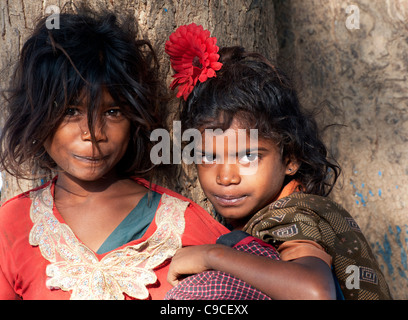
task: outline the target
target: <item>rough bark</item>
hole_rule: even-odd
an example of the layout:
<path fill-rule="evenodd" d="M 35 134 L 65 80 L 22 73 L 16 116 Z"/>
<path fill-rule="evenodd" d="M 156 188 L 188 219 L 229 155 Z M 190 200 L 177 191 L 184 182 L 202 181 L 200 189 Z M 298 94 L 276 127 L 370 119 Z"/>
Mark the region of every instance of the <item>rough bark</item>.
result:
<path fill-rule="evenodd" d="M 408 299 L 408 268 L 407 264 L 408 242 L 408 168 L 407 164 L 408 118 L 407 114 L 408 98 L 407 74 L 408 68 L 408 47 L 407 34 L 408 2 L 400 0 L 375 1 L 361 0 L 350 1 L 294 0 L 276 0 L 276 20 L 280 50 L 278 59 L 295 78 L 300 90 L 303 104 L 308 108 L 316 107 L 321 110 L 318 118 L 322 127 L 335 123 L 345 126 L 334 126 L 325 131 L 324 139 L 343 169 L 343 174 L 333 195 L 334 199 L 348 209 L 358 222 L 378 259 L 395 299 Z M 345 11 L 350 4 L 357 6 L 360 18 L 359 29 L 347 28 L 347 19 L 352 19 L 353 10 Z M 353 21 L 349 20 L 349 27 L 353 27 Z"/>

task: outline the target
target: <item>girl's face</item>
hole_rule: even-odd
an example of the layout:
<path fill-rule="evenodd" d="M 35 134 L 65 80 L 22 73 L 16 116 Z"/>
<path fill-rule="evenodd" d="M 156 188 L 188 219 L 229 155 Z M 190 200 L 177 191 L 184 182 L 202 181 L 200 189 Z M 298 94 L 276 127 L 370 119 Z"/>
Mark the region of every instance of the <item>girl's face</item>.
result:
<path fill-rule="evenodd" d="M 93 145 L 89 131 L 88 125 L 87 110 L 83 101 L 68 108 L 65 116 L 53 135 L 46 140 L 44 146 L 48 154 L 56 163 L 61 172 L 58 174 L 72 177 L 82 181 L 95 181 L 113 172 L 116 165 L 126 152 L 130 135 L 130 121 L 122 114 L 120 106 L 116 105 L 108 92 L 104 91 L 102 95 L 101 104 L 99 108 L 100 118 L 96 124 L 94 129 L 97 148 Z"/>
<path fill-rule="evenodd" d="M 245 144 L 239 138 L 238 129 L 242 129 L 235 118 L 230 128 L 221 135 L 208 137 L 203 131 L 202 138 L 202 164 L 197 164 L 198 175 L 201 186 L 205 194 L 216 210 L 220 214 L 236 229 L 242 228 L 252 215 L 275 199 L 283 187 L 285 175 L 294 174 L 298 168 L 297 164 L 290 161 L 284 162 L 276 144 L 269 140 L 257 138 L 250 139 L 247 134 Z M 235 143 L 235 148 L 230 147 Z"/>

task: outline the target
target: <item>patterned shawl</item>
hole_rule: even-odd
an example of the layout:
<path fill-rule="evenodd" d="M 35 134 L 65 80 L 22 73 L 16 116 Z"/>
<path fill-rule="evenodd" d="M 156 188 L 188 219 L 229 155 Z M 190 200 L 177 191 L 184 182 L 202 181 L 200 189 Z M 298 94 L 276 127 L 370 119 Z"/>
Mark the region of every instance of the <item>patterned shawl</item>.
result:
<path fill-rule="evenodd" d="M 242 230 L 252 235 L 276 246 L 286 241 L 293 240 L 311 240 L 317 242 L 332 256 L 334 272 L 338 280 L 345 299 L 360 300 L 378 300 L 392 299 L 388 286 L 370 247 L 356 222 L 347 211 L 334 202 L 327 198 L 315 195 L 305 194 L 297 192 L 275 201 L 255 214 Z"/>

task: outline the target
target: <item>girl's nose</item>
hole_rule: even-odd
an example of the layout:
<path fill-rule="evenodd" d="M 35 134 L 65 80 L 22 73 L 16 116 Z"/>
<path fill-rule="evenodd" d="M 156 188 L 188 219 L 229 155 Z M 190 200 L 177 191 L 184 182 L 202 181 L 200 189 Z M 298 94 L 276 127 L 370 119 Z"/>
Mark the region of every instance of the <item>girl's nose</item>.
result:
<path fill-rule="evenodd" d="M 96 142 L 100 142 L 106 140 L 106 135 L 104 132 L 103 126 L 101 124 L 99 120 L 94 126 L 94 133 Z M 91 141 L 92 139 L 88 124 L 86 119 L 86 121 L 85 125 L 84 123 L 80 126 L 81 134 L 81 139 L 84 141 Z"/>
<path fill-rule="evenodd" d="M 233 184 L 238 184 L 241 182 L 241 178 L 239 173 L 239 169 L 237 164 L 218 164 L 218 170 L 217 174 L 216 181 L 218 184 L 227 186 Z"/>

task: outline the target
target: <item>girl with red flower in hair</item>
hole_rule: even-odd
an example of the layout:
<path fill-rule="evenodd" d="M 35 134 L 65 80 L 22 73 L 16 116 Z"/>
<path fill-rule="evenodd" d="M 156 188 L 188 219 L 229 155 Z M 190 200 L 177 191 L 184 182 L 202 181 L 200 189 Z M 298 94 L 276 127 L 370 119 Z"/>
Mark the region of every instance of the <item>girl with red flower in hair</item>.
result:
<path fill-rule="evenodd" d="M 214 213 L 233 233 L 244 232 L 267 243 L 278 251 L 280 258 L 259 256 L 235 250 L 223 244 L 215 244 L 184 248 L 177 252 L 171 263 L 168 279 L 174 285 L 179 284 L 167 296 L 173 299 L 180 297 L 189 298 L 196 294 L 197 280 L 189 278 L 180 281 L 183 275 L 204 272 L 223 272 L 243 280 L 273 299 L 389 299 L 390 295 L 387 284 L 369 245 L 358 226 L 348 212 L 327 198 L 337 179 L 340 169 L 336 163 L 328 158 L 326 148 L 322 141 L 314 118 L 301 108 L 296 92 L 288 79 L 280 70 L 259 54 L 246 52 L 242 47 L 222 48 L 219 53 L 215 38 L 210 38 L 209 33 L 193 24 L 182 27 L 174 33 L 166 44 L 166 49 L 176 73 L 172 88 L 179 86 L 178 97 L 183 96 L 181 119 L 183 129 L 196 128 L 202 133 L 202 139 L 196 149 L 199 154 L 197 164 L 198 177 L 203 190 L 214 209 Z M 222 129 L 217 137 L 205 134 L 206 129 Z M 350 266 L 359 276 L 358 281 L 350 283 Z M 245 143 L 239 142 L 239 130 L 246 132 L 247 139 Z M 257 130 L 256 144 L 251 144 L 250 130 Z M 212 297 L 210 291 L 201 294 L 201 298 Z M 200 290 L 209 287 L 200 283 Z M 236 147 L 231 150 L 231 138 Z"/>

